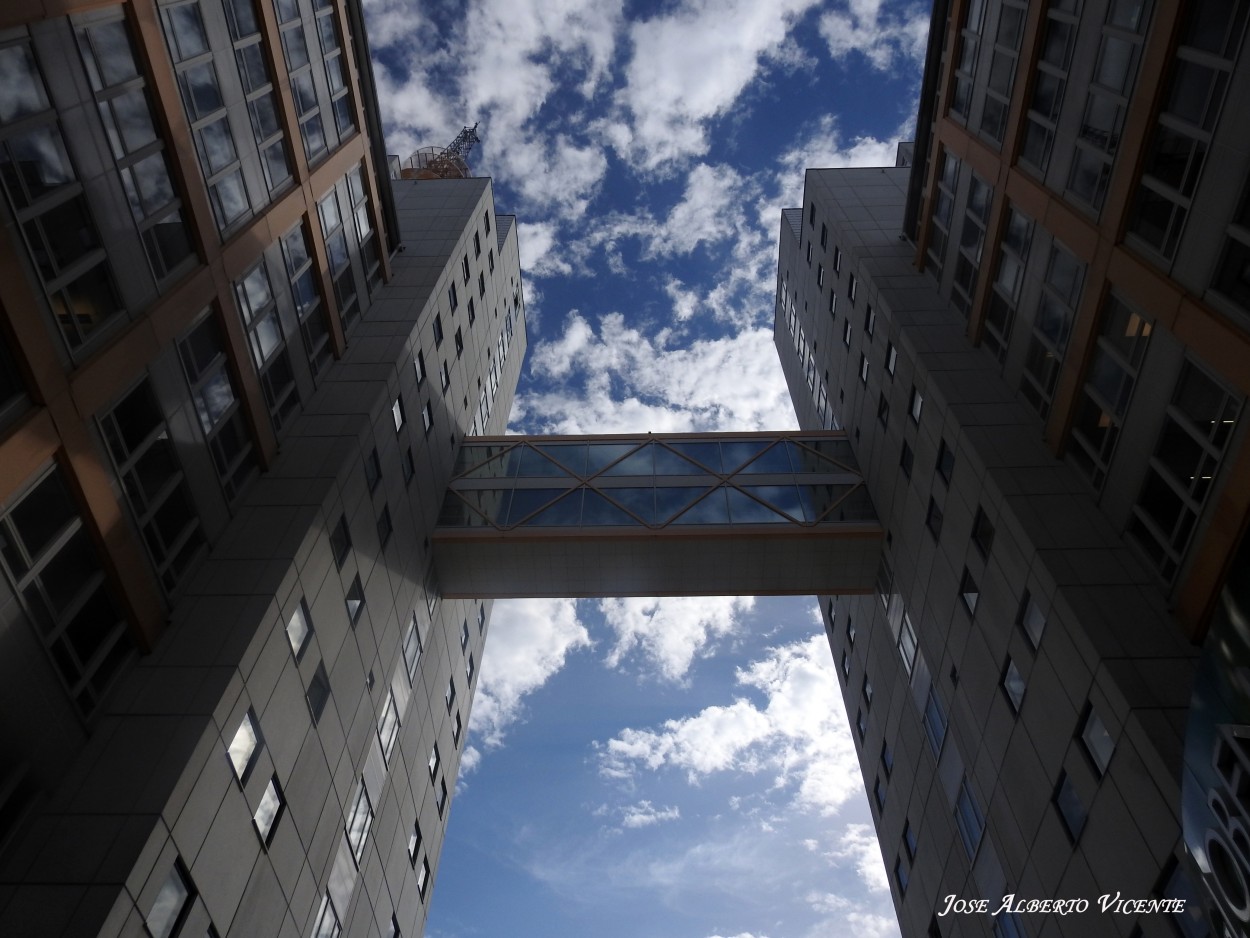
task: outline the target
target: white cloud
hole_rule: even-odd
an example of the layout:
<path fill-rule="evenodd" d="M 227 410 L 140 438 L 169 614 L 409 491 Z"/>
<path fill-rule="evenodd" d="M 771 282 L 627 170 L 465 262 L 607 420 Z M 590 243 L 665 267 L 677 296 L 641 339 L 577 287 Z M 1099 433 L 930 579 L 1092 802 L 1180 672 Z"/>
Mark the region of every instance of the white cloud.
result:
<path fill-rule="evenodd" d="M 660 16 L 630 25 L 632 55 L 625 69 L 625 85 L 615 98 L 621 111 L 603 130 L 604 136 L 643 172 L 665 169 L 668 163 L 707 152 L 706 123 L 727 112 L 756 76 L 764 62 L 781 53 L 788 33 L 798 16 L 813 4 L 814 0 L 778 0 L 764 4 L 749 0 L 692 0 Z"/>
<path fill-rule="evenodd" d="M 681 817 L 679 808 L 675 806 L 664 808 L 657 808 L 649 800 L 643 800 L 636 804 L 626 807 L 623 811 L 621 822 L 623 827 L 634 829 L 651 826 L 666 821 L 676 820 Z"/>
<path fill-rule="evenodd" d="M 693 716 L 669 720 L 657 729 L 628 728 L 598 747 L 601 773 L 610 778 L 631 779 L 642 769 L 655 771 L 668 766 L 685 772 L 693 783 L 712 773 L 727 771 L 771 775 L 773 787 L 790 792 L 794 807 L 831 817 L 853 796 L 862 791 L 857 755 L 851 742 L 827 644 L 823 635 L 770 650 L 766 656 L 738 671 L 738 684 L 761 691 L 763 705 L 741 697 L 729 705 L 711 705 Z"/>
<path fill-rule="evenodd" d="M 501 744 L 507 727 L 521 716 L 524 696 L 539 688 L 564 665 L 567 656 L 577 649 L 591 645 L 587 630 L 577 617 L 575 601 L 563 599 L 528 599 L 497 602 L 493 610 L 489 654 L 484 656 L 479 687 L 475 696 L 470 725 L 472 732 L 481 734 L 483 743 L 488 749 Z"/>
<path fill-rule="evenodd" d="M 776 359 L 771 328 L 748 329 L 733 335 L 678 344 L 677 336 L 664 329 L 648 335 L 645 322 L 627 326 L 624 315 L 612 312 L 599 320 L 598 329 L 576 310 L 567 318 L 564 332 L 557 339 L 532 345 L 529 360 L 535 376 L 548 379 L 549 390 L 519 394 L 512 415 L 513 424 L 530 432 L 581 433 L 778 429 L 795 426 L 792 404 Z"/>
<path fill-rule="evenodd" d="M 605 659 L 608 666 L 617 667 L 635 651 L 643 656 L 662 678 L 673 682 L 684 678 L 694 658 L 709 647 L 717 638 L 733 634 L 738 628 L 740 617 L 754 606 L 754 599 L 749 597 L 693 597 L 689 598 L 639 598 L 607 599 L 599 602 L 608 626 L 615 634 L 617 640 Z"/>
<path fill-rule="evenodd" d="M 874 69 L 883 71 L 895 66 L 895 60 L 901 57 L 919 65 L 925 56 L 930 16 L 924 5 L 911 4 L 899 16 L 883 12 L 884 0 L 849 0 L 845 9 L 828 10 L 820 19 L 820 32 L 833 59 L 845 59 L 856 53 L 863 56 Z"/>
<path fill-rule="evenodd" d="M 533 281 L 539 278 L 553 276 L 570 276 L 574 271 L 567 258 L 557 248 L 558 226 L 552 222 L 532 222 L 520 221 L 519 225 L 518 240 L 521 267 L 527 281 L 527 302 L 533 289 Z"/>
<path fill-rule="evenodd" d="M 836 859 L 849 861 L 854 864 L 854 869 L 867 888 L 873 892 L 888 893 L 889 887 L 876 834 L 869 824 L 850 824 L 844 829 L 839 843 L 831 855 Z"/>

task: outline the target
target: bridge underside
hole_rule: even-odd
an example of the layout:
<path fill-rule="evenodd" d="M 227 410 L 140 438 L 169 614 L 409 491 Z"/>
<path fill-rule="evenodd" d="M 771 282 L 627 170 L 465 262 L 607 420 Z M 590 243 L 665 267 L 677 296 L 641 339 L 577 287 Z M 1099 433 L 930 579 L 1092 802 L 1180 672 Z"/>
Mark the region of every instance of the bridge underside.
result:
<path fill-rule="evenodd" d="M 593 597 L 612 596 L 839 594 L 871 591 L 884 536 L 843 432 L 754 433 L 472 438 L 463 446 L 433 539 L 438 592 L 452 598 Z"/>

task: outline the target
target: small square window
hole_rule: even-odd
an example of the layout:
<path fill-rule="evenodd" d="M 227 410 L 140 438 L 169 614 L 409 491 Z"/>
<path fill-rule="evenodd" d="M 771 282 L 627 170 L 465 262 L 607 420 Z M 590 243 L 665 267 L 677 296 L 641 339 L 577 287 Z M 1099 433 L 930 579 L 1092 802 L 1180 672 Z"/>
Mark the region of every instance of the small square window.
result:
<path fill-rule="evenodd" d="M 385 547 L 393 531 L 393 526 L 391 516 L 389 512 L 389 506 L 384 505 L 381 515 L 378 518 L 376 524 L 380 547 Z"/>
<path fill-rule="evenodd" d="M 887 347 L 885 362 L 885 368 L 889 375 L 894 376 L 896 371 L 898 355 L 897 347 L 892 344 L 894 343 L 889 343 Z"/>
<path fill-rule="evenodd" d="M 878 421 L 883 428 L 888 427 L 889 403 L 887 395 L 884 391 L 879 394 L 879 401 L 877 411 L 877 417 Z"/>
<path fill-rule="evenodd" d="M 1065 771 L 1061 776 L 1053 797 L 1053 802 L 1060 815 L 1068 834 L 1074 842 L 1078 840 L 1088 817 L 1088 810 L 1076 789 L 1070 776 Z"/>
<path fill-rule="evenodd" d="M 456 689 L 454 675 L 449 679 L 449 683 L 445 693 L 445 702 L 448 713 L 451 713 L 456 699 Z"/>
<path fill-rule="evenodd" d="M 979 598 L 979 588 L 970 571 L 965 566 L 960 584 L 960 595 L 964 605 L 970 615 L 974 615 Z"/>
<path fill-rule="evenodd" d="M 905 896 L 909 881 L 909 873 L 906 865 L 901 857 L 897 857 L 894 867 L 894 875 L 896 883 L 900 896 Z"/>
<path fill-rule="evenodd" d="M 942 509 L 931 496 L 930 496 L 926 517 L 926 526 L 936 541 L 940 538 L 943 522 L 943 513 Z"/>
<path fill-rule="evenodd" d="M 434 424 L 431 404 L 428 402 L 422 407 L 422 418 L 425 435 L 428 436 L 432 429 Z"/>
<path fill-rule="evenodd" d="M 922 393 L 913 385 L 911 396 L 909 411 L 912 421 L 918 424 L 920 420 L 924 402 Z"/>
<path fill-rule="evenodd" d="M 857 711 L 856 725 L 858 734 L 861 741 L 865 738 L 867 726 L 863 710 L 861 709 Z"/>
<path fill-rule="evenodd" d="M 876 312 L 870 304 L 866 308 L 864 329 L 866 333 L 870 338 L 874 336 L 875 332 L 875 325 L 877 318 Z"/>
<path fill-rule="evenodd" d="M 347 524 L 345 514 L 341 514 L 337 523 L 330 533 L 330 544 L 337 569 L 341 570 L 347 559 L 352 545 L 350 534 Z"/>
<path fill-rule="evenodd" d="M 319 721 L 330 695 L 330 687 L 323 661 L 318 666 L 309 683 L 306 694 L 314 725 Z"/>
<path fill-rule="evenodd" d="M 1018 621 L 1034 649 L 1039 647 L 1046 625 L 1046 619 L 1040 607 L 1027 589 L 1023 596 L 1018 617 Z"/>
<path fill-rule="evenodd" d="M 904 476 L 909 479 L 911 478 L 914 464 L 914 453 L 907 441 L 903 441 L 902 446 L 899 465 Z"/>
<path fill-rule="evenodd" d="M 428 757 L 427 764 L 429 775 L 432 782 L 436 779 L 438 770 L 441 764 L 441 756 L 437 744 L 434 744 Z"/>
<path fill-rule="evenodd" d="M 443 816 L 448 797 L 448 791 L 445 779 L 440 779 L 438 785 L 438 792 L 436 798 L 436 807 L 440 818 Z"/>
<path fill-rule="evenodd" d="M 849 299 L 853 304 L 855 300 L 857 292 L 857 281 L 855 276 L 852 272 L 848 277 L 848 285 L 847 294 Z"/>
<path fill-rule="evenodd" d="M 1024 679 L 1012 658 L 1008 657 L 1001 681 L 1001 686 L 1012 708 L 1013 712 L 1018 713 L 1021 707 L 1026 685 Z"/>
<path fill-rule="evenodd" d="M 364 461 L 364 465 L 365 475 L 369 491 L 374 493 L 381 478 L 381 467 L 379 458 L 377 448 L 373 447 L 371 451 L 366 457 Z"/>
<path fill-rule="evenodd" d="M 411 447 L 406 447 L 401 457 L 401 469 L 405 485 L 409 484 L 412 480 L 415 474 L 415 467 L 413 455 Z"/>
<path fill-rule="evenodd" d="M 416 378 L 416 385 L 419 389 L 426 377 L 426 368 L 422 351 L 418 350 L 414 363 Z"/>
<path fill-rule="evenodd" d="M 972 542 L 982 557 L 987 557 L 992 547 L 995 530 L 983 508 L 978 506 L 972 533 Z"/>
<path fill-rule="evenodd" d="M 887 793 L 887 784 L 880 775 L 875 778 L 874 791 L 874 799 L 879 810 L 883 811 Z"/>
<path fill-rule="evenodd" d="M 280 787 L 276 775 L 269 780 L 253 818 L 256 831 L 262 842 L 267 847 L 271 842 L 285 805 Z"/>
<path fill-rule="evenodd" d="M 260 737 L 254 712 L 250 708 L 244 715 L 228 748 L 228 753 L 236 778 L 241 784 L 245 784 L 259 756 L 260 750 Z"/>
<path fill-rule="evenodd" d="M 1100 776 L 1105 774 L 1114 751 L 1115 744 L 1106 726 L 1091 706 L 1087 710 L 1080 737 L 1087 753 L 1093 762 Z"/>
<path fill-rule="evenodd" d="M 887 742 L 883 741 L 880 759 L 883 770 L 887 779 L 891 776 L 894 762 L 893 752 Z"/>
<path fill-rule="evenodd" d="M 308 610 L 304 599 L 302 597 L 286 626 L 287 637 L 293 654 L 297 662 L 301 659 L 309 643 L 313 630 Z"/>
<path fill-rule="evenodd" d="M 454 337 L 454 345 L 457 358 L 462 356 L 464 349 L 464 343 L 461 328 L 457 328 Z"/>
<path fill-rule="evenodd" d="M 455 714 L 452 733 L 454 745 L 458 747 L 463 728 L 461 715 L 458 709 Z"/>
<path fill-rule="evenodd" d="M 951 481 L 955 460 L 955 455 L 944 439 L 940 443 L 936 467 L 937 473 L 948 486 Z"/>
<path fill-rule="evenodd" d="M 865 354 L 861 354 L 861 359 L 859 373 L 860 379 L 862 384 L 866 385 L 867 383 L 869 371 L 869 360 Z"/>
<path fill-rule="evenodd" d="M 851 322 L 849 318 L 844 320 L 843 333 L 843 341 L 845 346 L 849 348 L 851 344 L 852 328 Z"/>
<path fill-rule="evenodd" d="M 428 858 L 423 858 L 420 868 L 417 873 L 417 886 L 420 897 L 424 902 L 428 886 L 430 874 L 430 870 Z"/>
<path fill-rule="evenodd" d="M 392 405 L 391 409 L 394 427 L 397 433 L 401 430 L 404 425 L 406 420 L 402 398 L 396 398 Z"/>
<path fill-rule="evenodd" d="M 355 627 L 364 609 L 365 601 L 363 589 L 358 573 L 354 578 L 346 593 L 345 602 L 347 612 L 351 625 Z"/>
<path fill-rule="evenodd" d="M 902 837 L 906 853 L 909 860 L 914 860 L 916 855 L 917 847 L 917 838 L 916 833 L 909 820 L 906 820 Z"/>

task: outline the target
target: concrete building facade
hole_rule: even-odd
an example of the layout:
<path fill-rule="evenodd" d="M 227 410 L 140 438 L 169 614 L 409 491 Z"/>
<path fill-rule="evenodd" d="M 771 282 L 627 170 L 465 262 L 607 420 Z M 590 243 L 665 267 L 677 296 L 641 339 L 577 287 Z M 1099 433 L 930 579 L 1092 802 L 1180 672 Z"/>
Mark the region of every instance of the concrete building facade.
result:
<path fill-rule="evenodd" d="M 1242 52 L 1247 4 L 969 1 L 935 5 L 915 143 L 893 168 L 807 171 L 803 206 L 782 213 L 775 338 L 802 427 L 846 430 L 887 537 L 875 598 L 826 597 L 822 607 L 904 935 L 1225 935 L 1250 928 L 1250 855 L 1238 826 L 1247 815 L 1235 752 L 1250 713 L 1244 691 L 1229 689 L 1229 708 L 1191 707 L 1195 676 L 1212 621 L 1206 684 L 1244 664 L 1245 531 L 1250 514 L 1250 449 L 1243 410 L 1250 384 L 1243 220 L 1250 158 L 1244 114 L 1250 77 Z M 937 916 L 950 894 L 962 898 L 1086 898 L 1095 910 L 1072 918 L 1037 912 Z M 1184 914 L 1101 914 L 1096 899 L 1122 897 L 1187 899 Z"/>

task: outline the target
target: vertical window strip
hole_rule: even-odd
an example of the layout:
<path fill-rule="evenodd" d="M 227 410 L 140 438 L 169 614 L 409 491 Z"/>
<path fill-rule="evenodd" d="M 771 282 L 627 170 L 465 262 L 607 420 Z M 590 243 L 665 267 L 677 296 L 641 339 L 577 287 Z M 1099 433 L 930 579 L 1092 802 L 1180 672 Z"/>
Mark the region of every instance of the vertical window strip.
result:
<path fill-rule="evenodd" d="M 225 7 L 233 45 L 235 59 L 252 127 L 253 136 L 267 187 L 271 193 L 285 188 L 292 181 L 291 165 L 267 54 L 260 30 L 260 20 L 254 5 L 256 0 L 226 0 Z"/>

